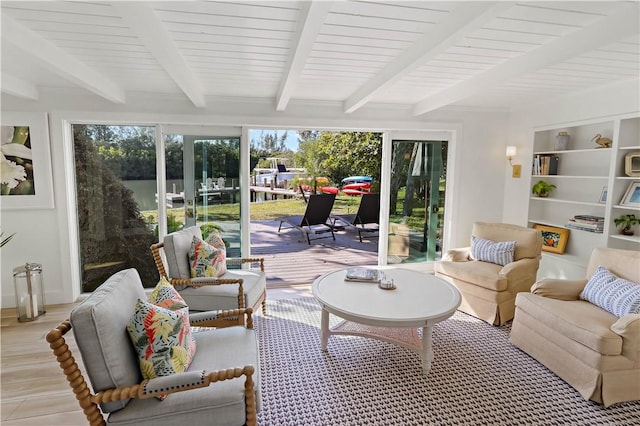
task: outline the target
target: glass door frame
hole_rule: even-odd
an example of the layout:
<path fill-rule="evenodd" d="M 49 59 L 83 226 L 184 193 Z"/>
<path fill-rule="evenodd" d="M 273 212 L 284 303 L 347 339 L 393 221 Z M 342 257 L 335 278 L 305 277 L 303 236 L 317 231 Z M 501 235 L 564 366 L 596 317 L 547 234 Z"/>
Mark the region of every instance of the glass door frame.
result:
<path fill-rule="evenodd" d="M 453 227 L 458 215 L 453 211 L 454 195 L 454 189 L 457 182 L 455 177 L 457 168 L 455 163 L 457 147 L 456 141 L 459 130 L 458 126 L 451 126 L 455 129 L 437 130 L 405 131 L 388 131 L 383 133 L 381 175 L 381 200 L 386 200 L 380 204 L 380 232 L 378 252 L 378 265 L 387 265 L 389 236 L 389 204 L 391 185 L 391 168 L 393 140 L 435 141 L 446 141 L 448 145 L 447 166 L 447 174 L 445 188 L 445 201 L 442 252 L 452 245 L 450 241 L 454 241 Z M 402 268 L 422 270 L 433 271 L 433 261 L 422 261 L 424 262 L 405 263 L 394 265 Z"/>

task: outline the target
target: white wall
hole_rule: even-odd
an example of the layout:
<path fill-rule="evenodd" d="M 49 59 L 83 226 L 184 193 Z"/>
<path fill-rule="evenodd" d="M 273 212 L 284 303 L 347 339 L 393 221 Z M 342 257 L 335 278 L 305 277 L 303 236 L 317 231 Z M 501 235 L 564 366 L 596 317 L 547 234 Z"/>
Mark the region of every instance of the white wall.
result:
<path fill-rule="evenodd" d="M 263 126 L 284 128 L 349 129 L 432 131 L 454 130 L 456 135 L 452 165 L 452 190 L 447 193 L 447 197 L 454 197 L 449 227 L 452 246 L 468 245 L 471 223 L 476 220 L 499 221 L 503 214 L 504 173 L 507 166 L 504 151 L 509 114 L 502 112 L 473 112 L 452 110 L 438 111 L 419 117 L 412 117 L 410 109 L 389 105 L 385 106 L 375 105 L 363 108 L 350 115 L 342 114 L 341 104 L 317 104 L 302 102 L 291 102 L 285 113 L 274 112 L 273 105 L 262 102 L 240 102 L 233 100 L 218 100 L 207 102 L 212 106 L 204 110 L 196 109 L 182 97 L 171 95 L 154 96 L 147 94 L 131 95 L 126 105 L 115 105 L 79 91 L 43 90 L 39 101 L 28 101 L 2 95 L 2 111 L 37 111 L 49 113 L 55 209 L 30 211 L 1 211 L 1 228 L 8 233 L 17 232 L 16 237 L 1 252 L 2 290 L 2 307 L 15 306 L 11 269 L 28 261 L 43 263 L 47 304 L 72 303 L 79 295 L 79 273 L 74 265 L 77 254 L 76 242 L 70 239 L 70 219 L 73 215 L 73 189 L 70 178 L 73 173 L 73 160 L 65 149 L 62 126 L 64 122 L 95 122 L 139 124 L 157 123 L 215 125 Z"/>

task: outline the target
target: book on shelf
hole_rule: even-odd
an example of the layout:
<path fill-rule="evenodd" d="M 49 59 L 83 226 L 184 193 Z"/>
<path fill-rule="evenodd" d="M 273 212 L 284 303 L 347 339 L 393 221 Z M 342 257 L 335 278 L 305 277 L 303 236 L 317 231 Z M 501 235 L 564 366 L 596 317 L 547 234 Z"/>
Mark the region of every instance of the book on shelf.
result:
<path fill-rule="evenodd" d="M 381 277 L 379 270 L 361 267 L 353 267 L 347 269 L 345 279 L 347 281 L 372 282 L 379 282 Z"/>
<path fill-rule="evenodd" d="M 565 227 L 566 228 L 585 231 L 595 233 L 603 233 L 603 228 L 592 228 L 588 227 L 583 224 L 579 224 L 575 222 L 569 222 L 564 225 Z"/>
<path fill-rule="evenodd" d="M 604 222 L 605 218 L 601 216 L 587 215 L 576 215 L 572 218 L 577 221 L 594 222 Z"/>
<path fill-rule="evenodd" d="M 533 167 L 533 175 L 558 175 L 559 156 L 548 154 L 537 154 L 534 156 Z"/>
<path fill-rule="evenodd" d="M 571 219 L 570 218 L 568 224 L 569 224 L 575 227 L 588 229 L 601 230 L 604 228 L 604 222 L 590 222 Z"/>

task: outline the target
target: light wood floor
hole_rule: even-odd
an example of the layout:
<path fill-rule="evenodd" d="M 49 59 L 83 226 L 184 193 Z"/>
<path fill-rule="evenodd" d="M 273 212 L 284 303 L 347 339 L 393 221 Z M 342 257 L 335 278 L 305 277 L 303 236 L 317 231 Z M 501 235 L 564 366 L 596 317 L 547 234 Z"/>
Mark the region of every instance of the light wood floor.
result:
<path fill-rule="evenodd" d="M 46 306 L 47 313 L 35 321 L 26 323 L 18 323 L 14 309 L 5 309 L 1 310 L 0 355 L 0 380 L 1 384 L 0 399 L 0 422 L 3 426 L 74 425 L 87 425 L 86 419 L 80 408 L 70 387 L 45 339 L 46 333 L 68 317 L 74 304 Z M 283 299 L 312 295 L 309 284 L 269 289 L 267 299 Z M 80 364 L 79 354 L 71 333 L 67 333 L 67 343 L 76 357 L 76 361 Z"/>

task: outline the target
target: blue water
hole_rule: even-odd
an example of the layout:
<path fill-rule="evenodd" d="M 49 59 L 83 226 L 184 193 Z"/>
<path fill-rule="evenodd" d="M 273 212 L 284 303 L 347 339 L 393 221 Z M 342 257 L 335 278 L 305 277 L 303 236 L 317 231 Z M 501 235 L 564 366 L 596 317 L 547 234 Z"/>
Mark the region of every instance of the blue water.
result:
<path fill-rule="evenodd" d="M 157 210 L 156 193 L 157 187 L 156 180 L 131 180 L 129 181 L 122 181 L 125 186 L 133 191 L 135 200 L 137 203 L 141 211 Z M 167 180 L 167 192 L 174 192 L 179 193 L 184 191 L 184 180 Z"/>

